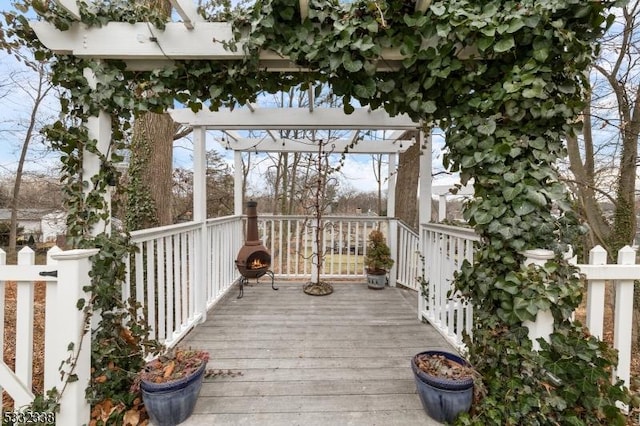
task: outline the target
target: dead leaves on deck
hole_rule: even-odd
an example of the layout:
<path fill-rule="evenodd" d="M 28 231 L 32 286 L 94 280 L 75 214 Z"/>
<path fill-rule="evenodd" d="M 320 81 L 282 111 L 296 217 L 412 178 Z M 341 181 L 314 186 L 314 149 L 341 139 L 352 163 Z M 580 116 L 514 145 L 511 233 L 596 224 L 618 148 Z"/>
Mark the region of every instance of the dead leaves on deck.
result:
<path fill-rule="evenodd" d="M 123 403 L 114 404 L 109 398 L 93 406 L 91 414 L 91 420 L 88 426 L 96 426 L 114 424 L 115 419 L 122 417 L 122 422 L 116 422 L 125 426 L 145 426 L 149 425 L 149 419 L 141 399 L 137 398 L 133 403 L 133 407 L 128 409 Z"/>

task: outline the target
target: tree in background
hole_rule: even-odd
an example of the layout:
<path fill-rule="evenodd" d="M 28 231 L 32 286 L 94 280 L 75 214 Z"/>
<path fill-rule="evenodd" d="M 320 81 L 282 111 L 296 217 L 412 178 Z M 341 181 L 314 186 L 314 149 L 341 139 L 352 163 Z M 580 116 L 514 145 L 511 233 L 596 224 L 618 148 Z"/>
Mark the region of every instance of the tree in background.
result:
<path fill-rule="evenodd" d="M 167 113 L 142 112 L 138 115 L 133 126 L 133 133 L 130 146 L 131 152 L 131 167 L 129 171 L 130 177 L 126 199 L 128 203 L 127 212 L 127 229 L 132 230 L 173 224 L 172 206 L 173 182 L 173 142 L 187 135 L 191 130 L 175 123 Z M 162 12 L 168 18 L 171 13 L 171 3 L 167 0 L 145 0 L 140 2 L 140 7 L 154 9 Z"/>
<path fill-rule="evenodd" d="M 621 15 L 610 33 L 602 43 L 600 58 L 595 64 L 592 75 L 594 81 L 590 104 L 586 107 L 583 117 L 584 122 L 582 138 L 569 137 L 567 141 L 571 171 L 574 177 L 572 184 L 579 202 L 579 209 L 590 228 L 591 245 L 600 244 L 613 256 L 622 246 L 632 243 L 636 233 L 637 224 L 635 212 L 636 176 L 638 157 L 638 139 L 640 132 L 640 37 L 638 31 L 638 16 L 640 12 L 640 1 L 635 0 L 621 9 Z M 602 209 L 602 201 L 608 201 L 613 207 L 613 215 L 609 218 Z"/>
<path fill-rule="evenodd" d="M 640 1 L 634 0 L 621 9 L 616 23 L 602 42 L 600 57 L 593 67 L 592 78 L 594 82 L 590 102 L 584 110 L 583 119 L 583 133 L 581 138 L 568 137 L 567 142 L 570 166 L 573 177 L 570 183 L 577 197 L 578 209 L 589 228 L 590 239 L 586 246 L 587 250 L 598 244 L 606 249 L 612 261 L 621 247 L 633 243 L 637 231 L 636 202 L 636 186 L 638 159 L 638 141 L 640 133 L 640 34 L 639 29 Z M 636 284 L 634 322 L 640 324 L 640 289 Z M 640 346 L 640 331 L 634 327 L 634 341 Z M 610 215 L 603 208 L 604 203 L 614 207 Z"/>
<path fill-rule="evenodd" d="M 206 184 L 207 192 L 206 196 L 207 218 L 214 218 L 233 214 L 234 181 L 232 170 L 217 151 L 207 151 L 206 156 L 207 161 L 206 178 Z M 192 220 L 193 194 L 193 171 L 182 168 L 176 168 L 173 172 L 173 209 L 172 224 Z"/>
<path fill-rule="evenodd" d="M 396 193 L 395 209 L 396 217 L 400 219 L 416 231 L 418 230 L 418 201 L 417 197 L 419 176 L 419 166 L 420 162 L 421 148 L 418 143 L 415 143 L 399 156 L 397 178 L 395 187 L 403 189 Z M 411 136 L 418 140 L 418 131 L 412 131 L 410 135 L 402 135 L 407 139 Z"/>
<path fill-rule="evenodd" d="M 40 126 L 39 117 L 43 103 L 52 89 L 48 77 L 47 64 L 32 58 L 27 51 L 14 51 L 15 58 L 24 66 L 25 71 L 18 73 L 10 73 L 8 77 L 9 84 L 20 93 L 21 104 L 28 104 L 27 118 L 21 123 L 11 123 L 12 132 L 18 129 L 21 147 L 11 193 L 8 200 L 8 207 L 11 211 L 9 243 L 8 247 L 10 253 L 15 252 L 18 233 L 18 215 L 21 186 L 26 164 L 32 143 L 39 135 L 38 128 Z"/>

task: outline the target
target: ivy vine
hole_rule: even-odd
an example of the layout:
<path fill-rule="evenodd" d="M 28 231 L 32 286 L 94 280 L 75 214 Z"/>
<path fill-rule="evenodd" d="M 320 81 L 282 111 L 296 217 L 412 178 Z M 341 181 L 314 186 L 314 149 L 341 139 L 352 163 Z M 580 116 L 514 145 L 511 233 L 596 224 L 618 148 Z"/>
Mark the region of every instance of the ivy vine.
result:
<path fill-rule="evenodd" d="M 243 61 L 173 61 L 172 65 L 146 72 L 128 70 L 122 61 L 108 60 L 97 62 L 51 54 L 40 45 L 23 17 L 13 16 L 14 33 L 37 51 L 40 58 L 53 58 L 53 81 L 68 90 L 61 104 L 67 119 L 50 126 L 46 135 L 62 153 L 71 234 L 85 245 L 95 245 L 98 240 L 86 236 L 99 219 L 109 219 L 100 196 L 107 188 L 102 173 L 88 181 L 81 173 L 83 150 L 99 154 L 82 124 L 103 109 L 113 116 L 114 147 L 123 142 L 133 116 L 144 111 L 163 112 L 177 101 L 195 111 L 254 102 L 261 93 L 273 93 L 312 81 L 329 86 L 334 94 L 342 97 L 344 112 L 351 113 L 356 105 L 384 108 L 390 115 L 405 114 L 422 123 L 435 124 L 445 131 L 447 150 L 444 162 L 467 183 L 473 179 L 475 196 L 465 207 L 464 216 L 482 238 L 473 264 L 466 263 L 456 278 L 456 288 L 475 305 L 473 341 L 469 340 L 470 360 L 481 371 L 489 393 L 460 424 L 522 424 L 525 418 L 527 424 L 622 424 L 624 419 L 614 402 L 630 402 L 627 390 L 608 381 L 616 354 L 568 317 L 582 300 L 581 285 L 575 270 L 562 258 L 562 252 L 581 232 L 567 192 L 559 180 L 555 162 L 565 155 L 563 137 L 580 129 L 578 119 L 589 84 L 585 73 L 598 49 L 597 42 L 613 19 L 609 12 L 615 1 L 553 0 L 498 1 L 434 0 L 425 13 L 415 10 L 415 0 L 360 0 L 342 5 L 333 0 L 310 0 L 307 19 L 302 20 L 298 0 L 259 0 L 248 10 L 224 9 L 220 15 L 204 16 L 208 20 L 226 19 L 232 23 L 233 39 L 223 42 L 227 49 L 245 51 Z M 127 1 L 104 1 L 92 6 L 81 3 L 81 22 L 96 27 L 111 21 L 148 21 L 160 30 L 165 26 L 160 15 L 152 15 Z M 557 321 L 549 343 L 541 342 L 541 350 L 534 352 L 522 322 L 549 308 Z M 99 288 L 118 286 L 107 271 L 118 266 L 129 245 L 124 241 L 111 246 L 106 255 L 113 265 L 95 263 L 100 277 L 92 289 L 115 305 L 104 306 L 105 313 L 117 306 L 115 294 L 101 295 Z M 310 71 L 303 73 L 273 73 L 261 68 L 258 52 L 271 49 Z M 52 2 L 33 2 L 32 6 L 45 19 L 64 32 L 73 24 L 72 18 Z M 534 248 L 552 248 L 558 256 L 543 267 L 525 267 L 522 251 Z M 395 70 L 379 71 L 391 65 L 381 58 L 386 49 L 397 49 L 404 57 Z M 89 67 L 97 76 L 98 86 L 92 91 L 82 74 Z M 117 315 L 103 320 L 112 320 L 110 331 L 125 318 Z M 102 336 L 96 343 L 98 350 L 110 337 Z M 92 188 L 88 195 L 81 193 L 86 184 Z M 144 329 L 130 328 L 144 336 Z M 128 318 L 140 316 L 131 311 Z M 123 314 L 128 308 L 116 307 Z"/>

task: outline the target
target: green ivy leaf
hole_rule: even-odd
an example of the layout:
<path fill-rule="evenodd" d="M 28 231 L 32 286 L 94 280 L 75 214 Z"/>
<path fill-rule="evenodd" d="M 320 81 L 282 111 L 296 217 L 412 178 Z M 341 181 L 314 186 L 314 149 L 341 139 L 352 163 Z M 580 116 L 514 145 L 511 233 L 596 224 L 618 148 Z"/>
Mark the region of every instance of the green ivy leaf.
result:
<path fill-rule="evenodd" d="M 494 217 L 492 215 L 485 211 L 477 211 L 473 216 L 473 218 L 476 224 L 481 225 L 485 225 L 493 221 Z"/>
<path fill-rule="evenodd" d="M 423 109 L 423 111 L 428 114 L 432 114 L 436 112 L 437 110 L 437 106 L 435 102 L 431 100 L 422 103 Z"/>
<path fill-rule="evenodd" d="M 486 122 L 478 126 L 477 129 L 478 133 L 485 135 L 491 135 L 495 132 L 496 128 L 496 122 L 492 119 L 488 119 Z"/>
<path fill-rule="evenodd" d="M 504 188 L 502 193 L 504 198 L 505 198 L 505 201 L 509 202 L 513 200 L 521 193 L 522 193 L 523 187 L 521 184 L 519 184 L 512 187 L 510 187 Z"/>
<path fill-rule="evenodd" d="M 343 106 L 343 110 L 345 113 L 346 114 L 352 114 L 355 110 L 355 108 L 349 103 L 345 103 Z"/>
<path fill-rule="evenodd" d="M 484 52 L 493 44 L 494 40 L 493 36 L 483 36 L 478 39 L 477 46 L 480 52 Z"/>
<path fill-rule="evenodd" d="M 362 61 L 358 60 L 351 60 L 350 56 L 349 58 L 345 60 L 345 56 L 343 56 L 343 67 L 344 67 L 346 71 L 353 73 L 360 71 L 362 69 L 363 65 Z"/>
<path fill-rule="evenodd" d="M 434 15 L 439 17 L 444 15 L 446 11 L 445 5 L 441 3 L 431 4 L 430 9 L 431 11 Z"/>
<path fill-rule="evenodd" d="M 536 206 L 528 201 L 520 199 L 513 200 L 513 209 L 516 214 L 521 217 L 530 214 L 536 210 Z"/>
<path fill-rule="evenodd" d="M 384 93 L 390 93 L 395 87 L 395 81 L 391 80 L 381 80 L 377 82 L 377 85 L 380 91 Z"/>
<path fill-rule="evenodd" d="M 496 43 L 494 45 L 493 50 L 497 53 L 502 53 L 507 51 L 511 49 L 515 46 L 515 42 L 512 36 L 507 38 L 503 38 L 501 39 Z"/>

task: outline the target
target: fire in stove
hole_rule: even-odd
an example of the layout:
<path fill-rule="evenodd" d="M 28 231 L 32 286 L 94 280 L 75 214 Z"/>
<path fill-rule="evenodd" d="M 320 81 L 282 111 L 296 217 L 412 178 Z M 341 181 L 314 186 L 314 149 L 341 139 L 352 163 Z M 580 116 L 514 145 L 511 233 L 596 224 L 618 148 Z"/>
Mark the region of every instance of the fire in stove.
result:
<path fill-rule="evenodd" d="M 252 270 L 260 269 L 269 267 L 269 264 L 260 260 L 261 259 L 255 259 L 249 263 L 248 268 Z"/>

